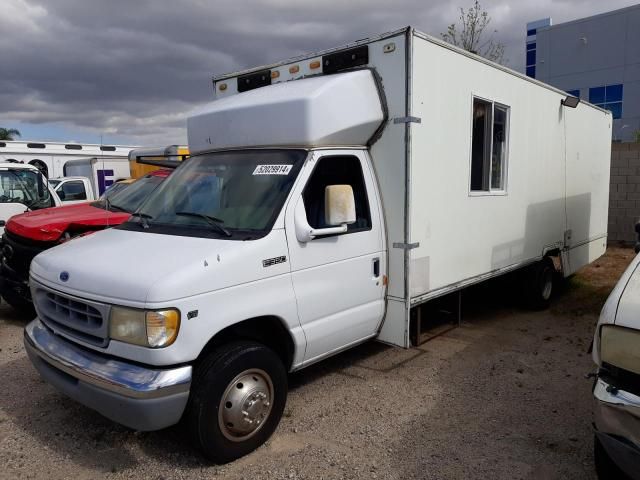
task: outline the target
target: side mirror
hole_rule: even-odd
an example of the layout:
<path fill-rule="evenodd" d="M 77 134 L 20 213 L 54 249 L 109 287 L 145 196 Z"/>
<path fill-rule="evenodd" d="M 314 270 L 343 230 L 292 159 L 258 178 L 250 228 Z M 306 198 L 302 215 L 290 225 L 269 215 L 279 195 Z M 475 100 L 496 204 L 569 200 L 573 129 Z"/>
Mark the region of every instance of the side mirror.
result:
<path fill-rule="evenodd" d="M 63 189 L 62 188 L 58 190 L 56 190 L 56 194 L 57 194 L 61 201 L 65 201 L 66 195 Z"/>
<path fill-rule="evenodd" d="M 356 220 L 355 201 L 352 187 L 349 185 L 330 185 L 325 188 L 325 223 L 330 226 L 353 224 Z"/>
<path fill-rule="evenodd" d="M 306 243 L 317 237 L 338 234 L 347 232 L 347 225 L 356 222 L 355 203 L 352 187 L 348 185 L 333 185 L 325 187 L 325 223 L 332 226 L 325 228 L 316 229 L 310 226 L 308 222 L 303 198 L 300 197 L 294 211 L 294 218 L 296 237 L 299 242 Z"/>

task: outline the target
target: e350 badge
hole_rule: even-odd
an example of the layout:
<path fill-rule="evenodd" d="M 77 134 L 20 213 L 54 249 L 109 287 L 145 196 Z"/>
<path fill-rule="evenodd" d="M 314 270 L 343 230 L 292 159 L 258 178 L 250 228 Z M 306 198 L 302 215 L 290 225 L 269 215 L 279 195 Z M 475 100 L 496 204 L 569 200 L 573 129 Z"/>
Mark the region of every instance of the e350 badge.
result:
<path fill-rule="evenodd" d="M 267 259 L 262 260 L 263 267 L 267 267 L 286 262 L 286 256 L 278 256 L 280 257 L 275 257 Z"/>

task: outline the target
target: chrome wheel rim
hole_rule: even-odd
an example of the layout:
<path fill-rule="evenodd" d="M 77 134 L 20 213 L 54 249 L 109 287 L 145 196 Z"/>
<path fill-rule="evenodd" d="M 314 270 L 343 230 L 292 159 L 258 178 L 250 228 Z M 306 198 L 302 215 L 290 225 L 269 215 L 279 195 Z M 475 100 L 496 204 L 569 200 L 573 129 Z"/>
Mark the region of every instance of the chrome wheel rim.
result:
<path fill-rule="evenodd" d="M 218 411 L 218 419 L 220 430 L 227 439 L 236 442 L 244 441 L 252 437 L 261 429 L 268 419 L 272 409 L 274 390 L 270 376 L 264 371 L 260 369 L 250 369 L 242 372 L 233 379 L 226 388 L 221 399 Z"/>

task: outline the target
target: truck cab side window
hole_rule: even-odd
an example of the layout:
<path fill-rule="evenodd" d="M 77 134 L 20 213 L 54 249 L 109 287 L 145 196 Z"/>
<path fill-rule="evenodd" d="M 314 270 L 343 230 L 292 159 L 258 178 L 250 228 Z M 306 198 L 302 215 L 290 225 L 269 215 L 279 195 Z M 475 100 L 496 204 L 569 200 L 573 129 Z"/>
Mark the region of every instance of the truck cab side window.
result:
<path fill-rule="evenodd" d="M 308 223 L 311 227 L 320 229 L 330 227 L 325 222 L 325 188 L 329 185 L 350 185 L 353 189 L 356 211 L 356 222 L 348 226 L 348 233 L 352 233 L 371 229 L 371 220 L 367 194 L 360 160 L 354 156 L 325 156 L 319 160 L 303 192 L 303 196 Z"/>
<path fill-rule="evenodd" d="M 485 192 L 505 190 L 507 151 L 508 121 L 508 107 L 474 97 L 473 105 L 470 190 Z"/>
<path fill-rule="evenodd" d="M 87 196 L 84 185 L 82 181 L 72 181 L 63 183 L 61 188 L 65 201 L 73 201 L 86 200 Z"/>

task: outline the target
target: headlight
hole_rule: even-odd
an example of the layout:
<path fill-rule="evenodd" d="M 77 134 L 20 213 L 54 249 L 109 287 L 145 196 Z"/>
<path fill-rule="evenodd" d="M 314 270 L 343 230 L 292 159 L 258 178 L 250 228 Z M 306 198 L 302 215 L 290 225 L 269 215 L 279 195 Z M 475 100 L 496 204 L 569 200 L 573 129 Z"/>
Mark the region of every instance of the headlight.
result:
<path fill-rule="evenodd" d="M 640 374 L 640 331 L 633 329 L 611 325 L 602 325 L 600 335 L 600 352 L 601 360 L 613 366 L 638 374 Z"/>
<path fill-rule="evenodd" d="M 175 341 L 179 330 L 180 322 L 180 314 L 178 310 L 172 309 L 149 311 L 117 307 L 112 307 L 110 317 L 110 338 L 117 340 L 147 347 L 157 348 L 169 346 Z"/>

